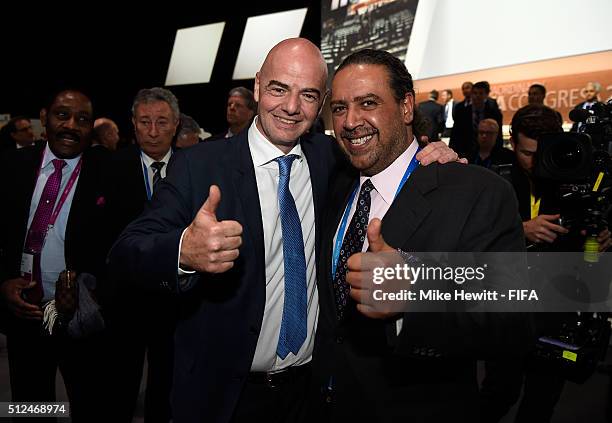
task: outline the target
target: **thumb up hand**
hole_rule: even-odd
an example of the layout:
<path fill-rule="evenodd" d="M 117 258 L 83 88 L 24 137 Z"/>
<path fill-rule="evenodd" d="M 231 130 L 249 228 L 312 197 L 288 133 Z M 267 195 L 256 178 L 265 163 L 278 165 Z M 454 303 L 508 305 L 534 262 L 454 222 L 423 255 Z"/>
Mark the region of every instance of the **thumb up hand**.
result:
<path fill-rule="evenodd" d="M 382 252 L 388 252 L 395 251 L 395 249 L 389 246 L 385 241 L 381 233 L 382 223 L 380 219 L 375 218 L 370 221 L 367 231 L 367 235 L 369 246 L 368 251 L 375 253 Z"/>
<path fill-rule="evenodd" d="M 357 303 L 356 306 L 361 313 L 370 318 L 379 319 L 385 319 L 396 315 L 398 313 L 392 310 L 387 304 L 375 302 L 374 291 L 380 288 L 373 283 L 373 272 L 378 268 L 390 267 L 397 262 L 390 263 L 390 259 L 396 260 L 397 251 L 386 243 L 381 233 L 382 224 L 380 219 L 376 218 L 369 221 L 367 232 L 367 236 L 369 245 L 368 252 L 354 254 L 348 259 L 347 264 L 348 269 L 346 277 L 346 281 L 350 286 L 350 296 Z"/>
<path fill-rule="evenodd" d="M 209 195 L 192 222 L 184 232 L 180 253 L 180 265 L 184 268 L 189 268 L 198 272 L 219 273 L 225 272 L 232 268 L 239 255 L 239 248 L 242 243 L 242 226 L 235 220 L 218 221 L 216 212 L 221 200 L 221 192 L 218 186 L 212 185 L 209 190 Z"/>

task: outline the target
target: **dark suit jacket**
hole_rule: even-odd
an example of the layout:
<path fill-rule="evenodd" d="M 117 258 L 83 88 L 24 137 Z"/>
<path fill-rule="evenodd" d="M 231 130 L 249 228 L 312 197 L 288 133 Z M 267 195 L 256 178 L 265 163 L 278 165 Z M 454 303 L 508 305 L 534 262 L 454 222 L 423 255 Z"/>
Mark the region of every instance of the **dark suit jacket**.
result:
<path fill-rule="evenodd" d="M 230 139 L 203 143 L 173 155 L 166 178 L 160 183 L 152 201 L 147 205 L 145 213 L 129 225 L 113 248 L 110 257 L 111 265 L 120 267 L 128 278 L 145 280 L 150 284 L 161 284 L 179 292 L 177 269 L 180 236 L 185 228 L 190 224 L 208 196 L 210 184 L 219 185 L 222 195 L 216 218 L 220 220 L 237 220 L 243 227 L 243 241 L 239 257 L 230 271 L 219 275 L 197 275 L 193 288 L 181 294 L 181 316 L 175 333 L 175 366 L 172 401 L 174 422 L 226 422 L 230 420 L 251 366 L 262 322 L 265 304 L 265 265 L 262 221 L 254 169 L 247 139 L 248 131 Z M 328 136 L 302 136 L 301 145 L 309 166 L 313 191 L 316 225 L 326 196 L 330 168 L 334 167 L 333 142 Z M 322 231 L 316 230 L 316 238 L 320 237 Z"/>
<path fill-rule="evenodd" d="M 105 185 L 108 222 L 107 241 L 108 251 L 124 229 L 142 213 L 148 201 L 139 147 L 135 145 L 131 145 L 114 153 L 110 161 L 105 178 Z M 161 291 L 157 286 L 147 292 L 147 301 L 134 302 L 134 298 L 142 298 L 142 289 L 147 289 L 147 285 L 138 284 L 136 280 L 127 280 L 126 276 L 122 271 L 114 272 L 109 273 L 108 283 L 103 297 L 108 309 L 114 311 L 119 306 L 118 316 L 122 319 L 126 318 L 126 311 L 130 311 L 131 317 L 143 317 L 144 309 L 150 312 L 168 300 L 167 292 Z M 148 319 L 142 319 L 144 323 Z"/>
<path fill-rule="evenodd" d="M 434 141 L 439 139 L 439 135 L 444 129 L 444 106 L 443 106 L 432 100 L 428 100 L 418 104 L 418 109 L 427 123 L 427 132 L 426 134 L 430 140 Z"/>
<path fill-rule="evenodd" d="M 576 132 L 578 131 L 579 123 L 580 122 L 574 122 L 570 130 L 572 132 Z M 579 110 L 583 109 L 584 105 L 586 102 L 587 101 L 583 101 L 575 106 L 573 109 L 574 110 Z M 561 122 L 562 124 L 562 120 L 561 118 Z"/>
<path fill-rule="evenodd" d="M 337 322 L 331 274 L 332 241 L 358 174 L 340 173 L 331 187 L 322 243 L 317 263 L 320 267 L 319 280 L 320 314 L 314 355 L 315 381 L 325 391 L 331 384 L 332 421 L 409 421 L 413 422 L 472 421 L 477 405 L 476 359 L 497 354 L 505 349 L 517 352 L 526 348 L 531 336 L 530 321 L 516 313 L 499 314 L 487 313 L 403 313 L 403 331 L 396 337 L 395 320 L 373 320 L 359 314 L 354 307 L 349 307 L 347 319 Z M 489 171 L 479 167 L 452 163 L 447 165 L 434 164 L 416 169 L 393 203 L 383 219 L 382 234 L 389 245 L 409 252 L 428 251 L 523 251 L 524 243 L 521 222 L 517 212 L 516 199 L 509 184 Z"/>
<path fill-rule="evenodd" d="M 147 196 L 140 156 L 140 151 L 136 145 L 131 145 L 116 152 L 111 159 L 106 178 L 107 190 L 107 206 L 111 240 L 116 240 L 127 225 L 141 214 L 147 201 Z"/>
<path fill-rule="evenodd" d="M 449 146 L 457 152 L 462 157 L 467 157 L 475 148 L 477 144 L 476 139 L 477 134 L 474 130 L 473 126 L 472 105 L 465 106 L 465 102 L 460 102 L 456 107 L 454 111 L 454 125 L 452 129 Z M 482 119 L 492 118 L 498 123 L 500 129 L 497 141 L 501 147 L 503 140 L 501 132 L 502 124 L 502 115 L 496 103 L 492 100 L 485 102 L 485 105 Z"/>
<path fill-rule="evenodd" d="M 469 163 L 479 165 L 488 168 L 492 166 L 503 164 L 510 164 L 514 163 L 515 159 L 515 154 L 511 150 L 501 147 L 495 146 L 492 151 L 488 158 L 484 162 L 480 157 L 478 148 L 473 151 L 472 152 L 469 158 Z"/>
<path fill-rule="evenodd" d="M 83 154 L 82 168 L 73 198 L 65 235 L 65 258 L 67 268 L 80 272 L 87 272 L 102 278 L 105 254 L 104 246 L 98 241 L 103 238 L 105 221 L 102 176 L 103 161 L 87 150 Z M 0 263 L 0 282 L 20 276 L 20 264 L 25 240 L 31 200 L 35 186 L 44 146 L 40 146 L 17 150 L 5 157 L 0 169 L 0 180 L 4 181 L 0 186 L 0 196 L 10 202 L 10 207 L 2 207 L 0 213 L 0 243 L 2 252 Z"/>

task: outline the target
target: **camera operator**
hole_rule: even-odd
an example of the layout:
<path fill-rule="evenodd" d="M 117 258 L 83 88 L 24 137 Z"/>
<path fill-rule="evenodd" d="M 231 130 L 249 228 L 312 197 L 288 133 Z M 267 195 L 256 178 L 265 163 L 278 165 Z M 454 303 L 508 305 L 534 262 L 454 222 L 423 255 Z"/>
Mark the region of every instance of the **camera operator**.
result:
<path fill-rule="evenodd" d="M 570 232 L 559 223 L 560 215 L 553 202 L 547 202 L 553 195 L 547 186 L 539 183 L 533 175 L 538 139 L 544 134 L 562 133 L 563 131 L 555 111 L 541 104 L 530 104 L 518 110 L 511 121 L 511 140 L 515 155 L 510 174 L 510 178 L 518 199 L 520 213 L 523 223 L 526 241 L 541 246 L 551 246 L 559 242 L 559 238 Z M 481 387 L 481 422 L 497 422 L 503 417 L 518 399 L 524 382 L 524 393 L 514 422 L 547 422 L 551 419 L 555 406 L 559 399 L 565 382 L 565 377 L 554 362 L 547 362 L 531 355 L 524 362 L 514 361 L 489 361 L 485 362 L 486 376 Z M 563 313 L 541 313 L 536 316 L 536 324 L 542 332 L 560 325 L 563 318 Z M 605 229 L 597 237 L 600 251 L 606 250 L 612 243 L 609 230 Z"/>
<path fill-rule="evenodd" d="M 516 161 L 513 166 L 511 174 L 512 181 L 519 203 L 519 211 L 523 221 L 523 227 L 527 241 L 535 244 L 544 243 L 552 244 L 556 241 L 559 235 L 568 233 L 567 229 L 558 224 L 559 214 L 546 203 L 546 197 L 551 194 L 537 182 L 533 176 L 533 171 L 538 143 L 537 139 L 541 134 L 559 133 L 563 131 L 556 117 L 555 111 L 543 105 L 528 105 L 518 110 L 511 123 L 511 141 L 515 154 Z M 598 235 L 599 251 L 605 251 L 612 243 L 609 230 L 605 229 Z"/>

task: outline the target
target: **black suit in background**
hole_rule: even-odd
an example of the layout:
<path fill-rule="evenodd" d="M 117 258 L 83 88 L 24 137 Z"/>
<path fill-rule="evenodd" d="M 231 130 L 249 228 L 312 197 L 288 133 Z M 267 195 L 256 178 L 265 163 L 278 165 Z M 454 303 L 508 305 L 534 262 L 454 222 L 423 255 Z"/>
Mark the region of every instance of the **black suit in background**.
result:
<path fill-rule="evenodd" d="M 109 282 L 109 289 L 106 293 L 106 311 L 112 342 L 117 384 L 114 391 L 116 422 L 131 422 L 141 385 L 145 353 L 147 357 L 147 376 L 144 417 L 146 422 L 167 422 L 171 420 L 170 404 L 169 400 L 172 381 L 173 351 L 173 336 L 176 318 L 176 307 L 173 296 L 166 292 L 161 292 L 157 289 L 147 290 L 125 278 L 121 272 L 110 273 Z M 108 186 L 106 199 L 111 243 L 117 239 L 125 227 L 142 213 L 148 201 L 139 147 L 133 145 L 118 151 L 113 155 L 106 180 Z"/>
<path fill-rule="evenodd" d="M 468 158 L 470 164 L 482 166 L 489 169 L 493 166 L 497 166 L 503 164 L 512 164 L 515 160 L 515 156 L 514 152 L 504 147 L 500 147 L 496 145 L 493 149 L 490 154 L 487 158 L 483 160 L 480 156 L 478 147 Z"/>
<path fill-rule="evenodd" d="M 462 157 L 469 157 L 469 154 L 477 147 L 477 127 L 474 126 L 473 107 L 471 103 L 466 106 L 465 102 L 461 102 L 455 107 L 453 116 L 454 120 L 454 125 L 451 132 L 449 147 L 456 151 Z M 502 133 L 502 113 L 494 100 L 488 99 L 485 103 L 481 120 L 489 118 L 494 119 L 498 124 L 500 129 L 497 140 L 497 144 L 501 147 L 503 142 Z"/>
<path fill-rule="evenodd" d="M 583 101 L 575 106 L 573 109 L 574 110 L 581 110 L 585 108 L 586 101 Z M 578 132 L 579 128 L 579 122 L 574 122 L 571 127 L 570 132 Z M 589 108 L 589 109 L 594 106 L 592 105 L 587 107 Z M 601 103 L 597 101 L 596 101 L 593 103 Z"/>
<path fill-rule="evenodd" d="M 418 104 L 418 110 L 426 121 L 427 133 L 423 135 L 427 135 L 429 140 L 434 141 L 440 139 L 439 134 L 444 131 L 444 107 L 435 101 L 430 99 Z"/>
<path fill-rule="evenodd" d="M 61 335 L 54 337 L 42 335 L 42 323 L 20 319 L 11 316 L 7 324 L 7 339 L 12 397 L 12 401 L 55 401 L 55 378 L 58 365 L 71 402 L 73 421 L 80 422 L 108 421 L 104 416 L 108 397 L 106 371 L 108 359 L 104 351 L 104 334 L 97 334 L 82 340 L 74 340 Z M 105 253 L 103 243 L 97 241 L 103 238 L 105 218 L 101 175 L 105 163 L 88 150 L 83 153 L 82 169 L 77 182 L 66 229 L 64 248 L 67 269 L 90 273 L 98 277 L 98 287 L 102 284 Z M 36 182 L 44 146 L 38 146 L 17 150 L 5 156 L 0 167 L 0 196 L 11 206 L 0 208 L 1 281 L 20 276 L 20 265 L 26 234 L 30 205 Z"/>
<path fill-rule="evenodd" d="M 332 242 L 349 196 L 358 178 L 358 174 L 342 172 L 334 180 L 326 213 L 322 247 L 318 258 L 319 276 L 320 315 L 314 354 L 315 382 L 332 400 L 331 406 L 322 401 L 330 422 L 412 422 L 477 421 L 478 407 L 478 391 L 475 368 L 477 358 L 510 350 L 520 355 L 526 348 L 531 335 L 531 326 L 525 317 L 515 313 L 502 314 L 456 313 L 405 313 L 402 332 L 396 337 L 395 319 L 375 320 L 359 314 L 353 305 L 344 321 L 337 321 L 331 275 Z M 522 251 L 524 247 L 522 227 L 515 206 L 516 200 L 509 184 L 484 169 L 452 163 L 441 166 L 436 164 L 416 168 L 382 220 L 382 234 L 388 244 L 406 251 Z"/>
<path fill-rule="evenodd" d="M 210 185 L 217 184 L 221 191 L 221 201 L 216 214 L 218 220 L 236 220 L 244 227 L 239 257 L 230 271 L 217 275 L 196 274 L 192 288 L 180 294 L 180 315 L 175 335 L 175 361 L 172 400 L 174 422 L 228 422 L 233 416 L 249 375 L 261 327 L 266 297 L 264 235 L 254 168 L 248 144 L 248 130 L 231 139 L 198 144 L 192 148 L 174 153 L 167 178 L 161 182 L 148 210 L 125 230 L 111 252 L 111 265 L 121 269 L 128 280 L 142 279 L 151 286 L 162 284 L 176 291 L 181 291 L 177 275 L 179 240 L 184 229 L 190 224 L 208 196 Z M 329 137 L 318 135 L 303 135 L 300 142 L 309 167 L 317 226 L 324 206 L 330 169 L 334 166 L 333 144 Z M 317 244 L 322 231 L 316 229 Z"/>

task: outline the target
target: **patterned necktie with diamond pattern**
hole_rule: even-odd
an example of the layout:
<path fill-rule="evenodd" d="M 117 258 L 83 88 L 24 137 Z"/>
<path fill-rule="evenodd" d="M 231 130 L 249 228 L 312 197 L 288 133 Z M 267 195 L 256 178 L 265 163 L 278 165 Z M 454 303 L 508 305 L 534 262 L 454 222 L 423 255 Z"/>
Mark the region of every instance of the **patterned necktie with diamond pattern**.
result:
<path fill-rule="evenodd" d="M 369 178 L 362 184 L 355 211 L 343 240 L 336 269 L 336 272 L 333 278 L 333 285 L 337 310 L 337 317 L 339 321 L 343 318 L 349 295 L 350 288 L 346 281 L 347 265 L 348 259 L 354 254 L 362 251 L 367 232 L 371 202 L 371 197 L 370 192 L 375 188 Z"/>
<path fill-rule="evenodd" d="M 28 294 L 28 300 L 34 303 L 40 302 L 43 297 L 43 292 L 40 262 L 40 256 L 53 211 L 60 189 L 62 177 L 62 170 L 66 164 L 65 160 L 53 159 L 54 172 L 50 175 L 46 182 L 26 238 L 25 247 L 26 251 L 34 254 L 34 260 L 32 272 L 32 277 L 36 284 Z"/>

